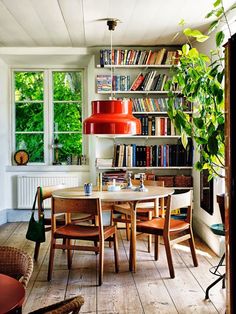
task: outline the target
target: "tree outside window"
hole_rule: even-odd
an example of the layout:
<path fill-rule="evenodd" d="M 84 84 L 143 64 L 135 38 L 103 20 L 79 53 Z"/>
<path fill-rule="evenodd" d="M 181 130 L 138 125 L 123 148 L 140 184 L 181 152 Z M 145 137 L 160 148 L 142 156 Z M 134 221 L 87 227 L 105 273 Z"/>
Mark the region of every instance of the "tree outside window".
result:
<path fill-rule="evenodd" d="M 24 149 L 29 153 L 29 163 L 45 163 L 45 160 L 55 160 L 55 155 L 52 149 L 56 140 L 60 144 L 59 153 L 59 158 L 60 162 L 68 162 L 72 156 L 82 156 L 82 71 L 74 71 L 15 71 L 14 76 L 15 90 L 14 94 L 15 110 L 15 150 Z M 47 87 L 46 82 L 51 82 Z M 52 86 L 51 91 L 49 86 Z"/>

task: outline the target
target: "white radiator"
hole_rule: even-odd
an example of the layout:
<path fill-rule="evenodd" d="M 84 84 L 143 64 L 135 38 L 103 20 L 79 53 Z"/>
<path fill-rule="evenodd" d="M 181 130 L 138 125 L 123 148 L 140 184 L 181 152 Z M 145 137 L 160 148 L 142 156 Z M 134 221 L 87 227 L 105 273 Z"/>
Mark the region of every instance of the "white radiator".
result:
<path fill-rule="evenodd" d="M 78 186 L 79 184 L 79 177 L 77 176 L 55 176 L 51 177 L 47 176 L 17 176 L 17 208 L 25 209 L 30 208 L 32 208 L 33 203 L 36 190 L 38 186 L 47 186 L 61 184 L 65 184 L 65 187 L 71 187 Z M 44 202 L 45 209 L 46 208 L 50 208 L 51 204 L 51 200 L 49 199 Z"/>

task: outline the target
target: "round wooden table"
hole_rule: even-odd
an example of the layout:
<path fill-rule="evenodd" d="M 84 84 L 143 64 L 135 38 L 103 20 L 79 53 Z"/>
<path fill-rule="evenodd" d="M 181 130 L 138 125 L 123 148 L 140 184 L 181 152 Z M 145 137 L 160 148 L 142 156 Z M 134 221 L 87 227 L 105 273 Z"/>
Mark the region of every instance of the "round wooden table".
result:
<path fill-rule="evenodd" d="M 24 301 L 25 295 L 25 290 L 23 286 L 20 282 L 13 278 L 3 274 L 0 274 L 0 312 L 1 314 L 6 313 L 14 313 L 14 311 L 18 310 L 17 314 L 21 312 L 22 305 Z"/>
<path fill-rule="evenodd" d="M 159 198 L 167 197 L 169 195 L 174 193 L 174 190 L 171 188 L 160 187 L 154 186 L 148 186 L 148 191 L 144 192 L 140 192 L 132 190 L 122 190 L 113 192 L 105 191 L 95 191 L 89 196 L 85 196 L 84 191 L 81 190 L 81 188 L 73 188 L 61 189 L 53 192 L 52 195 L 53 198 L 67 198 L 71 199 L 82 198 L 100 198 L 102 202 L 128 202 L 131 206 L 124 212 L 130 215 L 131 223 L 131 235 L 129 261 L 129 270 L 135 272 L 136 270 L 136 208 L 138 207 L 138 203 L 145 200 L 156 200 L 156 204 Z"/>

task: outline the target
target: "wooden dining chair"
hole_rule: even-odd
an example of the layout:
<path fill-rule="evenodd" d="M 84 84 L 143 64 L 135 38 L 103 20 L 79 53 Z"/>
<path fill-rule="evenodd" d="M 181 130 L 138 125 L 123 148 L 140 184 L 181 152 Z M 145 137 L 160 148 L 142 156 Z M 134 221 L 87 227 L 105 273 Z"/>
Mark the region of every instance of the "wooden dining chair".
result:
<path fill-rule="evenodd" d="M 126 214 L 119 214 L 119 210 L 120 210 L 125 207 L 126 208 L 130 206 L 129 204 L 125 203 L 123 204 L 118 204 L 113 207 L 114 209 L 112 213 L 112 220 L 117 226 L 117 223 L 122 222 L 120 223 L 125 223 L 126 227 L 126 237 L 128 241 L 130 238 L 130 217 Z M 141 202 L 139 202 L 137 209 L 137 220 L 151 220 L 154 212 L 155 204 L 155 200 L 151 201 L 150 200 L 146 201 L 145 200 Z M 144 180 L 144 185 L 147 186 L 151 186 L 164 187 L 164 181 L 146 180 Z M 164 211 L 164 198 L 160 198 L 159 203 L 159 210 L 161 215 L 163 215 Z M 148 234 L 148 251 L 150 254 L 151 248 L 152 236 Z M 138 187 L 140 184 L 140 180 L 132 180 L 132 185 Z"/>
<path fill-rule="evenodd" d="M 52 198 L 52 219 L 51 242 L 50 255 L 48 271 L 48 280 L 50 281 L 52 277 L 54 255 L 55 249 L 66 249 L 68 253 L 68 269 L 70 269 L 72 264 L 72 250 L 93 251 L 99 254 L 99 285 L 101 285 L 103 281 L 104 249 L 104 240 L 113 241 L 114 245 L 115 267 L 116 272 L 119 272 L 118 249 L 117 231 L 116 226 L 103 226 L 101 202 L 99 198 L 80 198 L 76 199 L 64 198 Z M 73 213 L 81 213 L 95 216 L 95 223 L 94 225 L 77 222 L 75 225 L 70 218 Z M 56 220 L 56 216 L 59 214 L 65 214 L 66 218 L 66 225 L 57 227 Z M 94 245 L 88 246 L 87 244 L 83 245 L 72 244 L 71 239 L 78 240 L 92 241 Z M 58 239 L 66 240 L 66 244 L 57 244 Z"/>
<path fill-rule="evenodd" d="M 164 243 L 170 275 L 171 278 L 174 278 L 175 276 L 171 251 L 171 245 L 177 243 L 187 240 L 189 241 L 194 267 L 198 266 L 198 263 L 196 254 L 193 234 L 192 229 L 192 198 L 191 191 L 185 193 L 169 195 L 168 197 L 165 218 L 159 217 L 155 217 L 151 220 L 147 221 L 143 221 L 137 222 L 137 231 L 149 234 L 155 235 L 155 260 L 158 260 L 158 256 L 159 236 L 163 236 Z M 176 219 L 171 219 L 171 211 L 182 208 L 187 208 L 187 216 L 185 221 Z"/>
<path fill-rule="evenodd" d="M 67 187 L 63 184 L 57 184 L 59 185 L 43 186 L 38 186 L 37 189 L 37 197 L 38 213 L 38 217 L 40 217 L 44 211 L 45 206 L 44 205 L 44 201 L 52 197 L 52 193 L 57 190 L 64 189 Z M 51 230 L 51 215 L 47 218 L 44 216 L 45 233 Z M 34 260 L 37 261 L 39 253 L 40 247 L 40 243 L 36 241 L 34 252 Z M 65 223 L 65 216 L 61 215 L 57 220 L 58 225 L 64 225 Z M 86 221 L 92 218 L 91 216 L 87 216 L 79 219 Z M 74 222 L 78 221 L 78 217 L 73 219 Z"/>

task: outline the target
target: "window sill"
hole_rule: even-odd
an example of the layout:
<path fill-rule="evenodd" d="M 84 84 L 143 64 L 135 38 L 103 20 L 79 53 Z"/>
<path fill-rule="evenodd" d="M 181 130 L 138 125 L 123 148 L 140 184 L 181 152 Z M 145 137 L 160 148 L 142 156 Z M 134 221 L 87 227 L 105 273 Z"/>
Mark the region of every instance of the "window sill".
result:
<path fill-rule="evenodd" d="M 24 166 L 6 166 L 6 172 L 89 172 L 90 170 L 89 165 L 43 165 L 26 165 Z"/>

